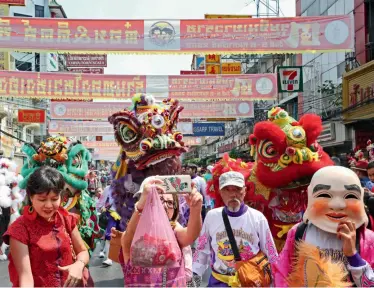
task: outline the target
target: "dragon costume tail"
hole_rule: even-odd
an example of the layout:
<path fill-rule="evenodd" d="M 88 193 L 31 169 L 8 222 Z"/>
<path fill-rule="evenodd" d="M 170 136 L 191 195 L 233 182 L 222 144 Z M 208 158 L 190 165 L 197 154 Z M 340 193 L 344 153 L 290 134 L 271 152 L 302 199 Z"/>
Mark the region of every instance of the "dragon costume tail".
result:
<path fill-rule="evenodd" d="M 331 257 L 325 257 L 321 256 L 319 249 L 313 245 L 311 245 L 302 241 L 297 244 L 296 252 L 297 250 L 296 257 L 293 262 L 293 268 L 291 274 L 287 277 L 288 287 L 350 287 L 352 284 L 347 280 L 347 274 L 342 263 L 333 263 Z"/>

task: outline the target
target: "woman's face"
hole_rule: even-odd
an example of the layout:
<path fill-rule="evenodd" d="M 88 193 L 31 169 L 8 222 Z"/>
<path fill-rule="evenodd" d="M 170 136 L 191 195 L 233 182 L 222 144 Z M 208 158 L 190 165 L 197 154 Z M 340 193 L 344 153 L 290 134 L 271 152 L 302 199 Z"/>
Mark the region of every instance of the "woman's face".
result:
<path fill-rule="evenodd" d="M 171 219 L 174 213 L 174 200 L 172 195 L 170 194 L 162 194 L 164 195 L 160 195 L 161 203 L 162 201 L 165 211 L 167 214 L 169 220 Z"/>
<path fill-rule="evenodd" d="M 49 220 L 57 211 L 60 206 L 61 202 L 61 198 L 60 195 L 52 191 L 48 193 L 47 192 L 40 194 L 38 194 L 31 196 L 31 199 L 32 205 L 36 212 L 42 217 L 47 220 Z"/>

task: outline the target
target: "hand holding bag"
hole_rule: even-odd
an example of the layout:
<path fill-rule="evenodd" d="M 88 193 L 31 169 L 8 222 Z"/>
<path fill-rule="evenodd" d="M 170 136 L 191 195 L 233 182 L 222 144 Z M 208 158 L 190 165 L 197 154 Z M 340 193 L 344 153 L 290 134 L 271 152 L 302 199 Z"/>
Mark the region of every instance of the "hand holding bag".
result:
<path fill-rule="evenodd" d="M 234 256 L 236 263 L 236 269 L 240 283 L 241 287 L 270 287 L 272 281 L 270 264 L 266 256 L 261 250 L 257 255 L 250 259 L 246 261 L 242 261 L 239 251 L 227 214 L 223 208 L 222 215 L 225 227 Z"/>

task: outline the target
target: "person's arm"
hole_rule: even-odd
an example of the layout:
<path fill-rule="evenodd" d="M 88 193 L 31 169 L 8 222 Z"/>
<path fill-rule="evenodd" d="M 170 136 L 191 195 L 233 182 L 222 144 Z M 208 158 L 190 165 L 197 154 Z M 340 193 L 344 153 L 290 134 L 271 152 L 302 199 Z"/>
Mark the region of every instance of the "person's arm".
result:
<path fill-rule="evenodd" d="M 124 262 L 125 264 L 129 261 L 130 257 L 130 252 L 131 246 L 137 226 L 139 222 L 141 214 L 139 210 L 139 212 L 135 211 L 127 225 L 126 231 L 122 234 L 121 241 L 121 245 L 123 253 Z"/>
<path fill-rule="evenodd" d="M 186 197 L 186 201 L 190 208 L 190 215 L 186 229 L 180 226 L 176 228 L 176 236 L 179 244 L 181 248 L 187 247 L 193 243 L 198 237 L 200 233 L 202 226 L 201 210 L 202 208 L 202 196 L 195 188 L 192 193 Z"/>
<path fill-rule="evenodd" d="M 72 243 L 76 256 L 76 260 L 73 264 L 66 266 L 62 267 L 58 266 L 59 270 L 68 272 L 68 277 L 64 284 L 64 287 L 71 287 L 80 286 L 83 275 L 83 271 L 84 267 L 88 264 L 89 260 L 89 255 L 87 249 L 81 236 L 78 230 L 77 225 L 73 230 L 70 236 Z"/>
<path fill-rule="evenodd" d="M 28 246 L 20 242 L 12 237 L 10 237 L 10 250 L 14 264 L 18 274 L 19 280 L 19 287 L 34 287 L 34 281 L 31 268 L 29 252 Z"/>

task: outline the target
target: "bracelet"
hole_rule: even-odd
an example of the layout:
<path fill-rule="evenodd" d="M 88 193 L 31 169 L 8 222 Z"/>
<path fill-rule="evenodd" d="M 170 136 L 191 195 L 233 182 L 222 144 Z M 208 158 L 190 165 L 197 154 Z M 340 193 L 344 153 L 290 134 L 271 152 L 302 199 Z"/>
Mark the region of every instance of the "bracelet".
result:
<path fill-rule="evenodd" d="M 138 209 L 138 202 L 136 202 L 134 206 L 135 208 L 135 212 L 136 212 L 140 215 L 141 215 L 143 210 L 142 209 Z"/>

